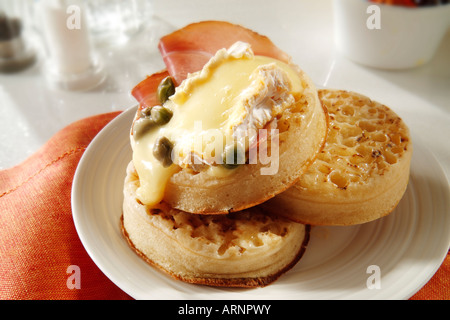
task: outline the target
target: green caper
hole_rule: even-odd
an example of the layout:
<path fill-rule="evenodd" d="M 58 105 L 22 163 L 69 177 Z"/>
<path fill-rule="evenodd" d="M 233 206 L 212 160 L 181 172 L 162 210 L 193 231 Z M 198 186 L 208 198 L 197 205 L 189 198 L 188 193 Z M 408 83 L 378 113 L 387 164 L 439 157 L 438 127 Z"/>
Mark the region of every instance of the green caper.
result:
<path fill-rule="evenodd" d="M 173 112 L 169 109 L 163 106 L 156 106 L 151 109 L 151 117 L 154 122 L 159 125 L 162 125 L 168 123 L 171 119 L 173 115 Z"/>
<path fill-rule="evenodd" d="M 152 107 L 146 107 L 140 110 L 140 112 L 139 117 L 142 118 L 146 117 L 149 118 L 151 114 Z"/>
<path fill-rule="evenodd" d="M 139 118 L 134 122 L 133 127 L 133 136 L 135 140 L 139 139 L 141 136 L 147 132 L 156 125 L 154 121 L 152 119 L 148 118 Z"/>
<path fill-rule="evenodd" d="M 171 77 L 169 76 L 162 80 L 158 87 L 158 92 L 157 90 L 159 100 L 161 104 L 164 104 L 169 98 L 171 96 L 175 93 L 175 86 Z"/>
<path fill-rule="evenodd" d="M 155 143 L 153 149 L 153 155 L 165 168 L 169 167 L 173 163 L 171 155 L 172 154 L 173 144 L 168 138 L 163 136 L 163 137 L 158 138 Z"/>
<path fill-rule="evenodd" d="M 235 143 L 235 144 L 228 146 L 225 147 L 225 150 L 222 156 L 222 164 L 225 168 L 230 169 L 235 169 L 240 165 L 245 163 L 245 153 L 243 149 L 239 144 Z"/>

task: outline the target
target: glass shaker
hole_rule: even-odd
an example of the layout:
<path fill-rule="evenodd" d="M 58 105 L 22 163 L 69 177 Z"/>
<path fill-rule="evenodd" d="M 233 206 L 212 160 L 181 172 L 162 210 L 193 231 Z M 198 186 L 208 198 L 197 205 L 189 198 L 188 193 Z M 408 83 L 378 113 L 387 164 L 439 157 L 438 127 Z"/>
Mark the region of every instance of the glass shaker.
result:
<path fill-rule="evenodd" d="M 26 0 L 16 0 L 12 1 L 8 0 L 0 0 L 0 72 L 7 73 L 18 72 L 30 66 L 34 63 L 36 55 L 29 35 L 30 17 L 28 14 L 29 10 L 28 9 L 29 2 Z"/>
<path fill-rule="evenodd" d="M 105 74 L 100 60 L 91 42 L 89 31 L 89 26 L 86 21 L 86 9 L 83 1 L 79 0 L 40 0 L 38 11 L 40 17 L 41 27 L 46 44 L 47 54 L 47 61 L 44 70 L 46 74 L 48 82 L 54 87 L 66 90 L 88 90 L 97 86 L 103 82 L 105 78 Z"/>

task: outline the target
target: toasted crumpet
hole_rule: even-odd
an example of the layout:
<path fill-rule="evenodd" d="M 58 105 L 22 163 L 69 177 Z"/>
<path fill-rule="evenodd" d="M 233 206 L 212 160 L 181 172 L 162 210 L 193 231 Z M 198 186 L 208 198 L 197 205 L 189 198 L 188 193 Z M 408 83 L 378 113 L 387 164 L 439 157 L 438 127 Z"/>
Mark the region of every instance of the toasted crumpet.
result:
<path fill-rule="evenodd" d="M 283 115 L 276 123 L 276 128 L 279 132 L 278 159 L 277 170 L 272 174 L 261 174 L 263 168 L 270 168 L 274 163 L 263 163 L 258 158 L 258 163 L 241 165 L 232 174 L 220 177 L 210 175 L 207 171 L 195 172 L 185 169 L 173 175 L 167 186 L 164 199 L 171 207 L 187 212 L 198 214 L 225 214 L 242 210 L 259 204 L 286 190 L 296 182 L 314 160 L 323 147 L 326 139 L 327 127 L 327 117 L 318 97 L 316 88 L 311 79 L 296 66 L 291 66 L 297 71 L 303 86 L 303 92 L 297 96 L 294 104 L 284 110 Z"/>
<path fill-rule="evenodd" d="M 151 208 L 140 203 L 136 197 L 136 190 L 139 185 L 139 180 L 131 162 L 128 167 L 125 181 L 122 226 L 122 231 L 128 242 L 138 255 L 150 264 L 177 279 L 190 283 L 214 286 L 239 287 L 261 287 L 269 284 L 295 265 L 303 255 L 309 239 L 309 227 L 275 215 L 267 215 L 258 207 L 226 215 L 195 215 L 173 209 L 164 204 L 156 208 Z"/>
<path fill-rule="evenodd" d="M 319 96 L 329 115 L 330 121 L 327 140 L 324 148 L 307 171 L 294 186 L 265 204 L 271 211 L 299 222 L 315 225 L 349 225 L 360 224 L 380 218 L 392 212 L 404 194 L 409 180 L 410 164 L 413 149 L 409 131 L 403 120 L 389 108 L 358 93 L 335 90 L 319 90 Z"/>

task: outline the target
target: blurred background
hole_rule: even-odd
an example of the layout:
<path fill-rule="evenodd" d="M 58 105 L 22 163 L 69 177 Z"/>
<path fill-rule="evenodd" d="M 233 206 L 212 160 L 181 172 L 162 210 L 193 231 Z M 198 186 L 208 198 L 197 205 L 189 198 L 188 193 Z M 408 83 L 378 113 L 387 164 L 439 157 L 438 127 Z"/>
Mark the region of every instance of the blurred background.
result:
<path fill-rule="evenodd" d="M 450 6 L 444 1 L 404 1 L 399 5 L 380 3 L 385 1 L 351 0 L 193 0 L 187 1 L 163 0 L 0 0 L 0 169 L 6 169 L 18 164 L 32 154 L 54 134 L 73 121 L 96 114 L 126 109 L 136 104 L 129 91 L 146 76 L 165 68 L 157 47 L 160 37 L 192 22 L 203 20 L 224 20 L 240 24 L 267 36 L 310 76 L 317 86 L 357 91 L 388 105 L 405 120 L 412 130 L 413 136 L 424 140 L 437 156 L 449 176 L 450 154 L 448 142 L 441 138 L 449 135 L 450 115 Z M 423 59 L 414 55 L 431 46 L 432 54 Z M 400 64 L 408 59 L 412 61 L 409 66 Z M 390 56 L 391 48 L 396 48 L 394 57 Z M 376 10 L 366 10 L 373 4 Z M 373 64 L 382 55 L 382 59 Z"/>

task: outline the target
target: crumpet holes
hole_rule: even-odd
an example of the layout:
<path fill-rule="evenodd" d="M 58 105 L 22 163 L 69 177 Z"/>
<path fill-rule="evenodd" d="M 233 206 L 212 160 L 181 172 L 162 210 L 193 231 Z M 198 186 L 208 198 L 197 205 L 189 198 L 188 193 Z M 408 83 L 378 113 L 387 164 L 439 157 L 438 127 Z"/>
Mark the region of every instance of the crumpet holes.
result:
<path fill-rule="evenodd" d="M 373 132 L 377 129 L 376 125 L 375 125 L 369 121 L 361 120 L 363 121 L 359 121 L 359 127 L 364 130 L 369 132 Z"/>
<path fill-rule="evenodd" d="M 349 181 L 348 180 L 345 176 L 338 172 L 332 172 L 329 177 L 330 177 L 330 181 L 339 188 L 342 189 L 346 189 L 348 185 Z"/>
<path fill-rule="evenodd" d="M 397 162 L 397 158 L 394 154 L 387 150 L 386 149 L 383 153 L 383 155 L 387 163 L 391 164 L 395 164 Z"/>

